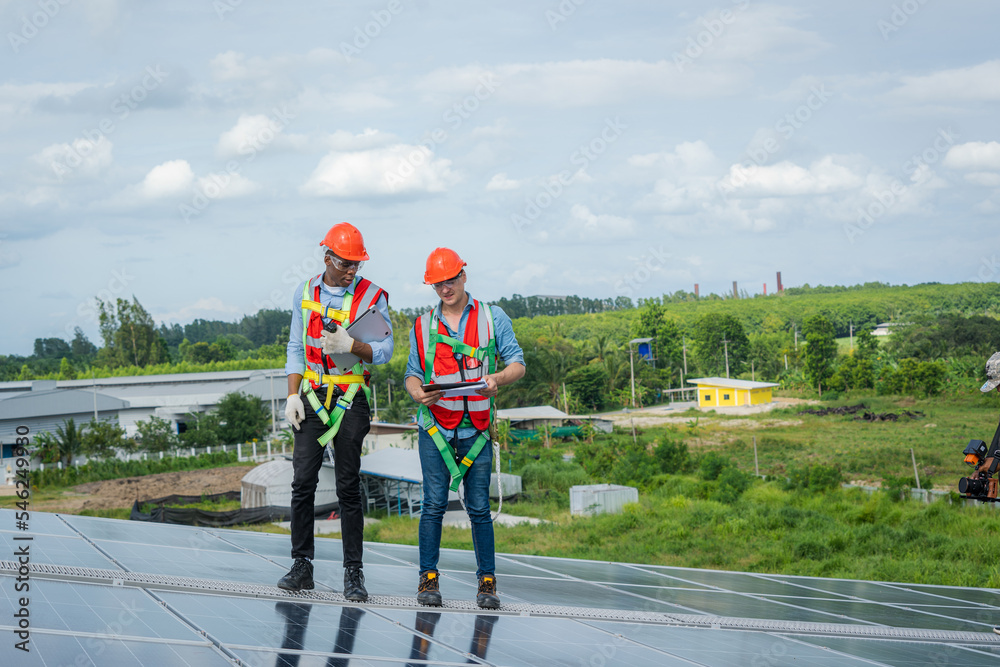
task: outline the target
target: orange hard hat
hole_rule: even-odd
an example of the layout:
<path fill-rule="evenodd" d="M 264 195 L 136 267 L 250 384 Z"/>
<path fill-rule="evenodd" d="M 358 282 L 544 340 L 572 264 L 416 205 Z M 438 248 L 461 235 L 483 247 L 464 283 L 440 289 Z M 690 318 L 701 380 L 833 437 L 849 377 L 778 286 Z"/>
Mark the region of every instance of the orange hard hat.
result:
<path fill-rule="evenodd" d="M 356 227 L 346 222 L 336 224 L 330 228 L 320 245 L 325 246 L 335 253 L 340 258 L 351 261 L 363 261 L 368 260 L 369 256 L 366 251 L 362 235 Z"/>
<path fill-rule="evenodd" d="M 424 283 L 429 285 L 455 278 L 467 264 L 455 251 L 448 248 L 439 247 L 433 250 L 427 259 L 424 277 Z"/>

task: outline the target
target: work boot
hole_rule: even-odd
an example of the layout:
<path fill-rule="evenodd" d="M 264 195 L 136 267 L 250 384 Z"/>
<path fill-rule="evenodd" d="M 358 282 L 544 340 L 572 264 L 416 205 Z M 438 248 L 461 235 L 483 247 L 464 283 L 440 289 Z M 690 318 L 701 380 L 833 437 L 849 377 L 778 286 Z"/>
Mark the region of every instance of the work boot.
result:
<path fill-rule="evenodd" d="M 500 607 L 500 601 L 496 593 L 496 579 L 494 575 L 484 575 L 479 578 L 479 583 L 477 597 L 477 603 L 479 607 L 487 609 L 496 609 Z"/>
<path fill-rule="evenodd" d="M 420 580 L 418 586 L 417 600 L 419 604 L 429 606 L 442 606 L 442 598 L 439 589 L 439 573 L 435 571 L 428 571 L 420 575 Z"/>
<path fill-rule="evenodd" d="M 355 602 L 364 602 L 368 600 L 368 594 L 364 584 L 364 575 L 361 567 L 350 566 L 345 568 L 344 577 L 344 596 L 347 600 Z"/>
<path fill-rule="evenodd" d="M 311 590 L 314 588 L 313 573 L 313 567 L 312 563 L 303 558 L 298 558 L 294 562 L 290 571 L 278 581 L 277 586 L 282 589 L 295 592 L 302 590 Z"/>

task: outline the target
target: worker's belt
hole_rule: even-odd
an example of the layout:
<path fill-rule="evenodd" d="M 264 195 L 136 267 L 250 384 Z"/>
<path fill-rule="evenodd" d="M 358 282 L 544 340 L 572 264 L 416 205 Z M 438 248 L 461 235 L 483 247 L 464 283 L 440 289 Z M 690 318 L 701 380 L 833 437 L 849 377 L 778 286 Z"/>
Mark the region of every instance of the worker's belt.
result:
<path fill-rule="evenodd" d="M 346 375 L 321 375 L 307 368 L 303 374 L 305 379 L 327 386 L 327 392 L 325 401 L 321 403 L 310 383 L 304 383 L 306 387 L 304 393 L 312 408 L 321 421 L 331 427 L 317 439 L 319 444 L 324 447 L 334 438 L 339 430 L 344 415 L 357 393 L 360 386 L 366 389 L 364 376 L 356 374 Z M 335 385 L 346 384 L 350 385 L 346 392 L 341 395 L 331 409 L 332 397 L 337 390 Z"/>
<path fill-rule="evenodd" d="M 487 432 L 480 432 L 468 453 L 459 461 L 453 447 L 444 437 L 426 406 L 420 406 L 420 416 L 424 429 L 433 440 L 442 457 L 451 477 L 450 491 L 457 491 L 462 479 L 489 439 Z"/>

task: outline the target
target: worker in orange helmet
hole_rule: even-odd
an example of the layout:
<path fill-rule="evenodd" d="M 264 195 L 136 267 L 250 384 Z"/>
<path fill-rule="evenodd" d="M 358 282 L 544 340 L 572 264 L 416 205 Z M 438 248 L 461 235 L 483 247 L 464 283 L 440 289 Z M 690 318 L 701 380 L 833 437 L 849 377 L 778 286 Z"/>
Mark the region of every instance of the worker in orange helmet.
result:
<path fill-rule="evenodd" d="M 360 487 L 360 458 L 363 439 L 370 429 L 370 366 L 389 362 L 394 346 L 386 291 L 358 274 L 368 256 L 360 230 L 345 221 L 332 227 L 320 244 L 325 247 L 323 272 L 299 285 L 293 295 L 292 316 L 286 362 L 288 386 L 285 414 L 294 429 L 293 472 L 291 510 L 292 569 L 277 583 L 280 588 L 292 591 L 313 589 L 314 525 L 315 493 L 326 444 L 333 444 L 337 491 L 340 506 L 344 575 L 344 597 L 360 603 L 368 599 L 362 568 L 363 540 L 363 511 Z M 347 327 L 373 307 L 385 321 L 387 336 L 366 343 L 351 337 Z"/>
<path fill-rule="evenodd" d="M 494 537 L 489 499 L 492 453 L 490 430 L 498 387 L 513 383 L 525 374 L 524 357 L 508 317 L 501 308 L 474 300 L 466 290 L 466 264 L 454 250 L 437 247 L 427 259 L 424 282 L 434 288 L 440 301 L 434 309 L 417 319 L 410 333 L 410 352 L 404 384 L 411 397 L 420 404 L 418 444 L 423 480 L 423 501 L 418 533 L 419 563 L 418 603 L 438 607 L 442 603 L 438 580 L 438 567 L 442 519 L 448 503 L 448 492 L 464 484 L 466 510 L 470 519 L 478 577 L 477 605 L 494 610 L 500 605 L 496 587 Z M 486 386 L 467 396 L 449 396 L 441 390 L 424 390 L 425 385 L 481 380 Z M 496 369 L 498 358 L 505 363 L 503 370 Z"/>

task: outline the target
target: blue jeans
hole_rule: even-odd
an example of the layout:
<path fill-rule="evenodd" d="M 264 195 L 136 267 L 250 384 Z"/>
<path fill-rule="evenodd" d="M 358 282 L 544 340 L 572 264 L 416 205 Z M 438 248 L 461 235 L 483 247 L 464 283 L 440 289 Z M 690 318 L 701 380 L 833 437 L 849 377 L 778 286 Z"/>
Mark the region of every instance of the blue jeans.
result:
<path fill-rule="evenodd" d="M 418 438 L 418 445 L 423 477 L 423 501 L 419 525 L 418 538 L 420 562 L 420 573 L 437 570 L 440 550 L 442 520 L 448 504 L 448 495 L 451 478 L 445 463 L 432 438 L 421 427 Z M 477 564 L 477 577 L 495 574 L 495 557 L 494 536 L 489 499 L 492 453 L 492 446 L 487 442 L 463 478 L 464 490 L 464 501 L 470 521 Z M 460 459 L 467 454 L 476 440 L 476 436 L 468 438 L 457 438 L 452 443 Z"/>

